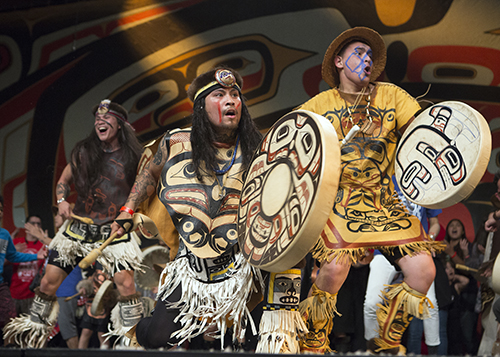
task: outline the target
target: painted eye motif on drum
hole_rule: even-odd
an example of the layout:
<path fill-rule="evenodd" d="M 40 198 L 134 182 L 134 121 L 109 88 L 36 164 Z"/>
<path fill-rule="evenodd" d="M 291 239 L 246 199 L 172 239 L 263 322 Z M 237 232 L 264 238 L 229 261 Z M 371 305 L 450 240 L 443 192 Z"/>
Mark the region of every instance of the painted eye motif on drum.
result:
<path fill-rule="evenodd" d="M 246 205 L 249 201 L 253 199 L 259 194 L 260 194 L 261 184 L 261 177 L 257 177 L 248 183 L 244 191 L 245 192 L 242 192 L 240 200 L 242 205 Z"/>
<path fill-rule="evenodd" d="M 313 160 L 318 149 L 317 143 L 317 139 L 316 134 L 313 129 L 310 125 L 305 125 L 298 134 L 295 142 L 295 146 L 294 148 L 297 154 L 297 159 L 298 161 L 295 167 L 298 175 L 302 176 L 309 166 L 312 160 Z"/>
<path fill-rule="evenodd" d="M 284 121 L 281 125 L 274 129 L 271 135 L 271 140 L 269 144 L 269 148 L 267 149 L 268 157 L 268 161 L 271 162 L 275 161 L 279 157 L 283 156 L 287 157 L 290 149 L 290 143 L 294 140 L 296 131 L 295 122 L 293 119 Z"/>

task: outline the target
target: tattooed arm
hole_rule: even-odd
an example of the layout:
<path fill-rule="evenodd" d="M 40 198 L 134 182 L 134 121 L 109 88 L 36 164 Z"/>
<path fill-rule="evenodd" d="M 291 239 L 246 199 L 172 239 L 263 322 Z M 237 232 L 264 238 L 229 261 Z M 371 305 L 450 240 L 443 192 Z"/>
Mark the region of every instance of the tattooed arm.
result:
<path fill-rule="evenodd" d="M 158 181 L 162 170 L 168 157 L 169 149 L 169 141 L 170 135 L 167 133 L 161 140 L 161 142 L 155 155 L 152 159 L 139 174 L 136 179 L 130 193 L 124 206 L 129 208 L 135 211 L 139 205 L 153 194 L 155 194 Z M 112 223 L 112 233 L 117 231 L 119 236 L 123 235 L 126 232 L 115 222 Z M 131 217 L 131 214 L 126 212 L 121 212 L 117 219 L 127 219 Z"/>
<path fill-rule="evenodd" d="M 70 187 L 72 180 L 72 173 L 70 163 L 64 169 L 58 181 L 56 189 L 56 199 L 61 203 L 58 203 L 58 211 L 61 216 L 65 219 L 71 218 L 72 210 L 70 204 L 66 200 L 70 193 Z"/>

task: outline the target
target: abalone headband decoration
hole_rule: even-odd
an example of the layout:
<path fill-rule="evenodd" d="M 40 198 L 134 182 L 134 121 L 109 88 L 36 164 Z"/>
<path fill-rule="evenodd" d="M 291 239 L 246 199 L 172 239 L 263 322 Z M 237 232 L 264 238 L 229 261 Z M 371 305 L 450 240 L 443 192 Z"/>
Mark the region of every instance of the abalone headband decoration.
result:
<path fill-rule="evenodd" d="M 214 76 L 216 81 L 213 81 L 204 86 L 197 91 L 194 97 L 194 101 L 195 101 L 204 97 L 214 90 L 221 88 L 230 88 L 235 87 L 241 95 L 241 89 L 237 83 L 236 79 L 234 75 L 230 70 L 224 69 L 220 69 L 216 71 Z"/>
<path fill-rule="evenodd" d="M 96 113 L 94 114 L 105 114 L 107 113 L 116 117 L 117 118 L 130 125 L 130 124 L 126 118 L 120 113 L 116 111 L 112 110 L 109 109 L 109 108 L 111 101 L 107 99 L 103 100 L 102 100 L 98 107 Z"/>

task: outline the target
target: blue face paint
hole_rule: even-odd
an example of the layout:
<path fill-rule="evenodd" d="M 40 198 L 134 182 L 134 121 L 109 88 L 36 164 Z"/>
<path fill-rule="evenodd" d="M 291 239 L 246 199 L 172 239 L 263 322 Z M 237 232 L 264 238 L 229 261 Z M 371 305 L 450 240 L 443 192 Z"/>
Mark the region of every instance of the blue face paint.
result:
<path fill-rule="evenodd" d="M 368 64 L 371 67 L 373 63 L 372 60 L 372 51 L 370 48 L 367 52 L 364 47 L 356 47 L 353 52 L 349 56 L 346 62 L 346 66 L 351 72 L 356 74 L 361 81 L 365 79 L 367 76 L 364 71 L 364 70 L 367 65 L 364 60 L 369 59 Z M 355 60 L 357 58 L 360 62 L 354 67 L 350 65 L 351 59 Z"/>

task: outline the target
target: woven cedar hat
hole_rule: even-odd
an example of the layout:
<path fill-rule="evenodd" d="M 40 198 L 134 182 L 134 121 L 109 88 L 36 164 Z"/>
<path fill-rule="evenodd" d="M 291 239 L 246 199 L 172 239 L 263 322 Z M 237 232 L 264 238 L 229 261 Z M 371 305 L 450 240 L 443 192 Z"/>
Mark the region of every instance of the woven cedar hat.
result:
<path fill-rule="evenodd" d="M 366 27 L 356 27 L 345 31 L 332 41 L 325 54 L 322 66 L 322 77 L 329 86 L 333 88 L 339 86 L 339 75 L 336 67 L 334 63 L 334 59 L 347 44 L 354 41 L 359 41 L 367 43 L 371 48 L 373 55 L 373 65 L 371 69 L 370 81 L 373 81 L 378 78 L 385 68 L 386 60 L 386 49 L 384 41 L 378 32 Z"/>
<path fill-rule="evenodd" d="M 189 99 L 194 102 L 196 96 L 196 99 L 201 99 L 214 90 L 218 88 L 225 87 L 225 88 L 234 87 L 240 91 L 243 85 L 243 80 L 240 74 L 236 71 L 228 67 L 222 67 L 218 67 L 201 74 L 194 79 L 187 90 L 187 94 Z"/>

